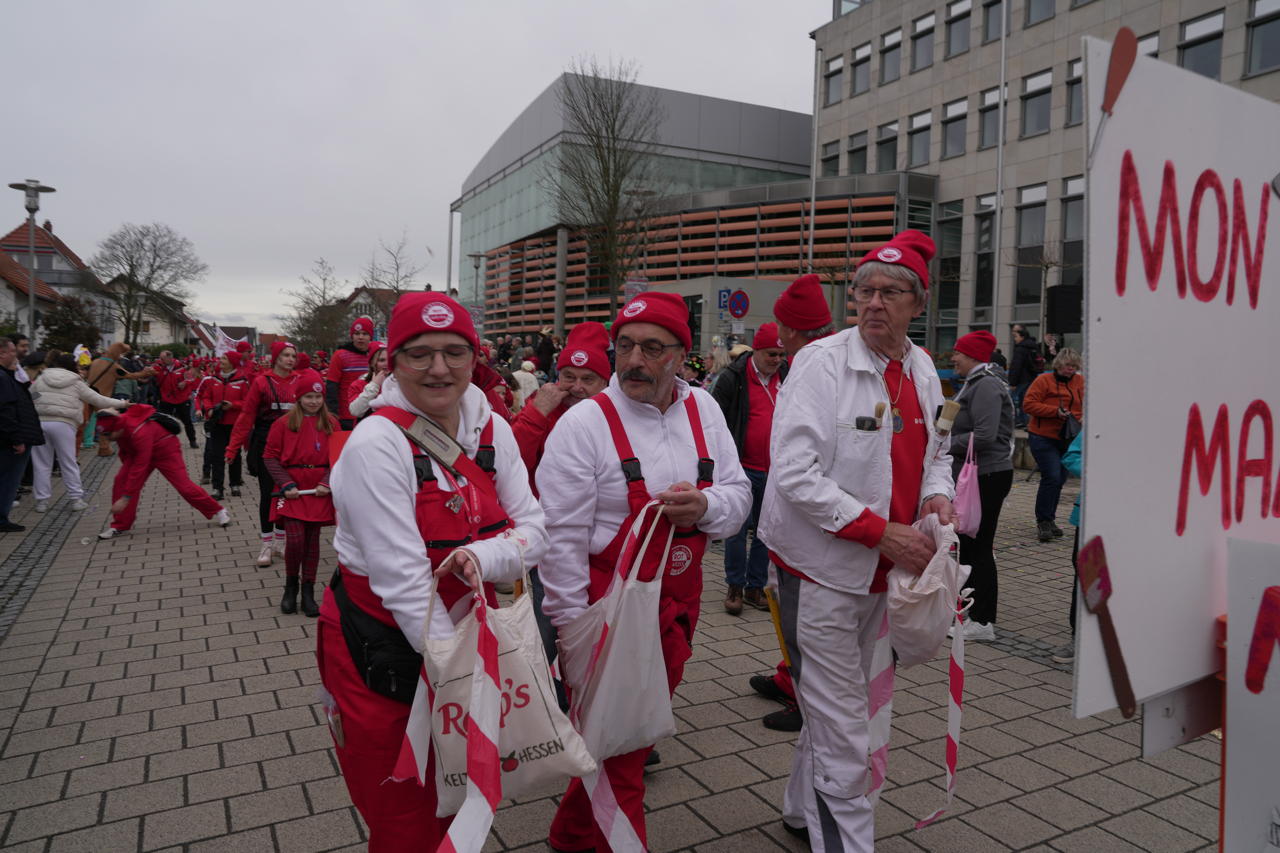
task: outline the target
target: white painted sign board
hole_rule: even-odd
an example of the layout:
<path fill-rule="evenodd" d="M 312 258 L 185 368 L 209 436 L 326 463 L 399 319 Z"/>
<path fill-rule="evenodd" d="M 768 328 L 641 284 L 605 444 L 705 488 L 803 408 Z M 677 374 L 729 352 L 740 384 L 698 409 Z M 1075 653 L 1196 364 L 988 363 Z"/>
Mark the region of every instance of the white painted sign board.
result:
<path fill-rule="evenodd" d="M 1269 184 L 1280 168 L 1280 106 L 1155 59 L 1137 57 L 1096 140 L 1112 45 L 1085 38 L 1087 92 L 1085 137 L 1094 144 L 1087 179 L 1086 398 L 1083 542 L 1103 536 L 1113 589 L 1109 604 L 1136 698 L 1141 702 L 1214 673 L 1214 619 L 1226 611 L 1226 536 L 1280 543 L 1280 453 L 1271 452 L 1280 411 L 1276 337 L 1280 322 L 1280 203 Z M 1094 616 L 1078 612 L 1078 647 L 1073 710 L 1080 717 L 1117 705 Z"/>
<path fill-rule="evenodd" d="M 1280 851 L 1280 650 L 1275 647 L 1280 638 L 1274 634 L 1280 614 L 1280 546 L 1231 538 L 1228 545 L 1228 576 L 1226 796 L 1223 842 L 1225 851 Z M 1250 664 L 1250 649 L 1256 649 L 1252 668 Z"/>

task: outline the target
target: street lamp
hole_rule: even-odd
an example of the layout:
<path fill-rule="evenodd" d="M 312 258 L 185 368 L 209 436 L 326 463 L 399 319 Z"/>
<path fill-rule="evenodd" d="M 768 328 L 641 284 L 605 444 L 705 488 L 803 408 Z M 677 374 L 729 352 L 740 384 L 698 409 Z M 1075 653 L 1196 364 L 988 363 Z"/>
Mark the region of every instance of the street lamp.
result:
<path fill-rule="evenodd" d="M 475 293 L 474 298 L 479 304 L 484 305 L 485 296 L 480 278 L 480 268 L 482 263 L 486 256 L 484 253 L 469 253 L 468 257 L 472 260 L 475 277 Z"/>
<path fill-rule="evenodd" d="M 55 192 L 55 188 L 42 185 L 38 179 L 28 179 L 24 182 L 8 184 L 10 188 L 25 192 L 25 208 L 28 212 L 29 258 L 28 307 L 28 332 L 31 348 L 35 350 L 36 344 L 36 259 L 35 242 L 36 214 L 39 210 L 39 193 Z"/>

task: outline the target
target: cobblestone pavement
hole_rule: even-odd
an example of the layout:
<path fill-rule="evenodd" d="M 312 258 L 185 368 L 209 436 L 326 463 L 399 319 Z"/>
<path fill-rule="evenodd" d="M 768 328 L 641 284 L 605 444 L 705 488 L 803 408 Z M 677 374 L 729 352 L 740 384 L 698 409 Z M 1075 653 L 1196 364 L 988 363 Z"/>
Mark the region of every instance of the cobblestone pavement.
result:
<path fill-rule="evenodd" d="M 83 455 L 92 508 L 74 515 L 59 503 L 18 541 L 0 536 L 1 578 L 23 592 L 3 599 L 22 607 L 0 645 L 0 842 L 5 851 L 310 851 L 363 849 L 364 829 L 344 789 L 315 700 L 314 620 L 278 613 L 281 568 L 256 569 L 256 487 L 228 501 L 236 524 L 225 530 L 200 517 L 157 478 L 147 487 L 134 534 L 104 543 L 93 537 L 104 522 L 115 461 Z M 1071 669 L 1050 663 L 1047 651 L 1066 642 L 1070 536 L 1048 545 L 1035 541 L 1031 510 L 1035 487 L 1018 476 L 1006 507 L 998 541 L 1001 591 L 998 643 L 968 643 L 964 720 L 956 801 L 946 819 L 918 832 L 912 822 L 941 804 L 947 659 L 899 672 L 888 780 L 877 813 L 878 851 L 954 850 L 1173 851 L 1216 849 L 1220 742 L 1208 736 L 1148 761 L 1139 758 L 1140 721 L 1123 721 L 1116 711 L 1078 721 L 1070 716 Z M 675 700 L 680 732 L 659 746 L 663 763 L 648 775 L 649 836 L 653 851 L 770 851 L 803 849 L 780 828 L 778 809 L 790 763 L 792 736 L 763 729 L 758 718 L 779 707 L 749 690 L 748 675 L 770 671 L 779 658 L 768 614 L 750 611 L 737 618 L 723 613 L 719 548 L 710 553 L 696 649 Z M 555 800 L 545 798 L 503 807 L 486 850 L 541 850 Z M 35 522 L 28 500 L 15 520 Z M 1070 487 L 1063 497 L 1063 519 L 1075 494 Z"/>

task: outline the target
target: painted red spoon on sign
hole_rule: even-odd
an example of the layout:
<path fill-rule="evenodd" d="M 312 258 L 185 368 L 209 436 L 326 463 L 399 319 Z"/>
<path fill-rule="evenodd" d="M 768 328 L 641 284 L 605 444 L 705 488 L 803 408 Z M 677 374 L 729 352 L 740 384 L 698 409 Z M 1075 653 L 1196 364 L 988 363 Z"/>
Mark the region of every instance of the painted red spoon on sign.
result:
<path fill-rule="evenodd" d="M 1077 571 L 1085 605 L 1088 611 L 1097 617 L 1103 645 L 1118 706 L 1125 718 L 1132 717 L 1136 711 L 1136 702 L 1107 602 L 1113 592 L 1103 542 L 1100 536 L 1092 539 L 1080 549 L 1077 561 Z"/>
<path fill-rule="evenodd" d="M 1129 27 L 1122 27 L 1117 33 L 1110 52 L 1103 102 L 1101 107 L 1102 113 L 1089 150 L 1088 160 L 1090 164 L 1108 118 L 1112 113 L 1117 99 L 1131 71 L 1137 55 L 1137 38 Z"/>

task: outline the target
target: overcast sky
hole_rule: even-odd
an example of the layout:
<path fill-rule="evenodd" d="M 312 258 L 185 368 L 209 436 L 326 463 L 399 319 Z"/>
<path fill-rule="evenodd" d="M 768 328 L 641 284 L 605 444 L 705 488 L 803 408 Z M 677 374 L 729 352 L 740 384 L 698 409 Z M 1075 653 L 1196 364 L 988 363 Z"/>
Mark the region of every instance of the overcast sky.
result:
<path fill-rule="evenodd" d="M 194 306 L 205 320 L 273 328 L 300 276 L 324 256 L 344 279 L 355 280 L 380 239 L 394 244 L 404 232 L 427 281 L 444 284 L 449 203 L 459 195 L 462 181 L 499 134 L 577 55 L 635 59 L 647 84 L 806 112 L 811 110 L 813 48 L 808 33 L 829 19 L 831 0 L 700 0 L 505 2 L 278 0 L 112 0 L 108 2 L 46 0 L 6 5 L 0 63 L 7 81 L 2 184 L 35 177 L 58 190 L 43 197 L 40 220 L 52 219 L 56 233 L 87 261 L 103 238 L 122 223 L 164 222 L 192 240 L 210 275 L 195 288 Z M 23 221 L 21 196 L 6 189 L 3 223 L 6 231 Z"/>

